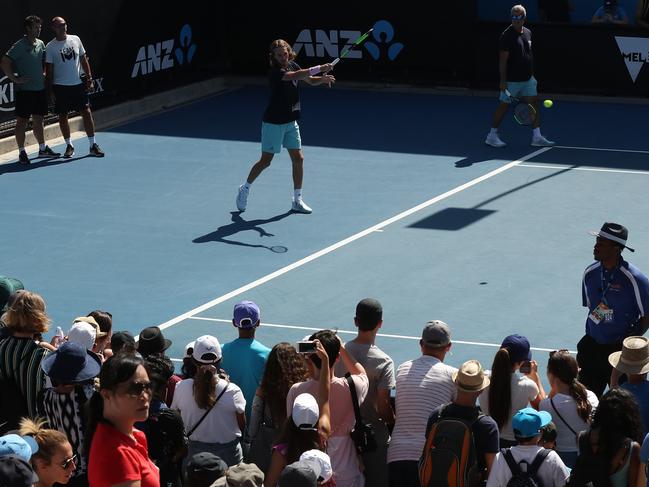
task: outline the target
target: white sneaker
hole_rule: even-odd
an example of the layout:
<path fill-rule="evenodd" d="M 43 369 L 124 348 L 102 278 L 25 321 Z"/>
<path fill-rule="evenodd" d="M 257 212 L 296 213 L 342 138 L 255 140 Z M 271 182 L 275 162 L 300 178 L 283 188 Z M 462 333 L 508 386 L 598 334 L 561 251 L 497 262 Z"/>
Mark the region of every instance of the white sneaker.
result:
<path fill-rule="evenodd" d="M 539 136 L 537 137 L 533 137 L 532 140 L 531 144 L 532 146 L 541 147 L 550 147 L 555 145 L 555 142 L 547 139 L 543 136 Z"/>
<path fill-rule="evenodd" d="M 246 188 L 245 185 L 241 185 L 239 188 L 236 200 L 236 205 L 238 210 L 242 212 L 246 210 L 247 204 L 247 200 L 249 193 L 249 188 Z"/>
<path fill-rule="evenodd" d="M 490 146 L 498 148 L 506 146 L 507 144 L 498 137 L 500 136 L 496 133 L 492 133 L 490 132 L 485 140 L 485 144 L 486 144 Z"/>
<path fill-rule="evenodd" d="M 300 198 L 296 200 L 293 200 L 292 207 L 292 211 L 300 213 L 308 214 L 312 213 L 313 210 Z"/>

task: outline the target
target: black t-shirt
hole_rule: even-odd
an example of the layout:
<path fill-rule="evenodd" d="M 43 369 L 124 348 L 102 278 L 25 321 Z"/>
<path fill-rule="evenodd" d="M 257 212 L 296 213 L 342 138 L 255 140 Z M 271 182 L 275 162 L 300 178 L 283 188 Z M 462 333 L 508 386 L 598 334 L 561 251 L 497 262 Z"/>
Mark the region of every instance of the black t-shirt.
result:
<path fill-rule="evenodd" d="M 507 51 L 509 55 L 507 63 L 507 81 L 515 82 L 528 81 L 532 76 L 532 48 L 531 31 L 524 27 L 521 33 L 517 32 L 511 24 L 501 35 L 499 42 L 499 49 L 502 51 Z"/>
<path fill-rule="evenodd" d="M 272 67 L 269 72 L 270 96 L 269 102 L 263 117 L 263 121 L 267 123 L 280 124 L 288 123 L 300 119 L 300 105 L 298 85 L 298 80 L 287 81 L 282 80 L 284 73 L 301 69 L 297 63 L 290 61 L 286 69 L 276 67 Z"/>
<path fill-rule="evenodd" d="M 481 469 L 486 468 L 485 453 L 491 453 L 495 454 L 499 452 L 499 438 L 498 427 L 496 423 L 490 416 L 482 415 L 473 423 L 472 430 L 479 465 Z M 479 412 L 477 407 L 467 407 L 451 403 L 447 408 L 444 415 L 445 418 L 457 418 L 466 420 L 470 422 L 477 417 Z M 440 411 L 447 405 L 442 405 L 434 410 L 429 418 L 426 429 L 426 437 L 434 423 L 438 422 Z"/>

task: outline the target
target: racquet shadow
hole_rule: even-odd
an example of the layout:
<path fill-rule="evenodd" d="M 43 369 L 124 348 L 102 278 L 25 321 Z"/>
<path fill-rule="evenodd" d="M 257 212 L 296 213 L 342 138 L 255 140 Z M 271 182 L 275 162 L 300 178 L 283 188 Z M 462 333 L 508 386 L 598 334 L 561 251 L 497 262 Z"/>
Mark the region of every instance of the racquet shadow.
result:
<path fill-rule="evenodd" d="M 265 237 L 273 237 L 274 234 L 267 232 L 261 225 L 279 221 L 294 213 L 290 210 L 267 219 L 256 219 L 248 221 L 244 220 L 241 216 L 242 212 L 238 211 L 231 212 L 231 219 L 232 223 L 219 227 L 215 231 L 192 240 L 193 243 L 200 243 L 215 242 L 239 246 L 255 248 L 263 248 L 273 250 L 270 246 L 259 244 L 251 244 L 227 238 L 245 231 L 254 231 L 258 233 L 260 238 Z"/>

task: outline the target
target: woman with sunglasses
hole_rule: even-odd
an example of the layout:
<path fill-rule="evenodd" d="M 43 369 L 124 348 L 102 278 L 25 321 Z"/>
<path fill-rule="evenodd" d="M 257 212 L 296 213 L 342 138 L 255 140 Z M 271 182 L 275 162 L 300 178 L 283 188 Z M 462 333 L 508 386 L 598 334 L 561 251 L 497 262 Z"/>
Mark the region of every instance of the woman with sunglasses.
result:
<path fill-rule="evenodd" d="M 550 352 L 547 368 L 547 375 L 551 388 L 549 396 L 540 402 L 539 409 L 549 412 L 552 416 L 557 431 L 556 448 L 557 452 L 567 467 L 573 468 L 578 454 L 577 441 L 578 434 L 588 428 L 592 415 L 598 404 L 597 396 L 578 381 L 578 366 L 576 358 L 571 355 L 567 349 Z"/>
<path fill-rule="evenodd" d="M 68 484 L 75 471 L 77 462 L 77 455 L 73 453 L 72 447 L 64 434 L 56 430 L 44 428 L 46 422 L 42 420 L 33 421 L 26 418 L 20 422 L 20 436 L 32 436 L 38 445 L 38 450 L 31 458 L 32 465 L 39 480 L 33 487 L 51 487 L 55 484 Z"/>
<path fill-rule="evenodd" d="M 160 477 L 158 468 L 149 458 L 146 437 L 144 433 L 134 428 L 134 423 L 147 420 L 151 395 L 151 385 L 141 355 L 131 353 L 120 353 L 107 360 L 102 366 L 99 376 L 100 388 L 89 401 L 88 421 L 85 450 L 88 454 L 88 478 L 90 487 L 160 487 Z"/>

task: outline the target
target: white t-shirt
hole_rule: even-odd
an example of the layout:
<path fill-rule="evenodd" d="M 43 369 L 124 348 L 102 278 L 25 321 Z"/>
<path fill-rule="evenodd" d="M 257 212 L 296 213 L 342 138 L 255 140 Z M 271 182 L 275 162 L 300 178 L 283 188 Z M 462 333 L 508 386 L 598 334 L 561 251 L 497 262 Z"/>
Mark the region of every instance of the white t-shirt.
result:
<path fill-rule="evenodd" d="M 511 373 L 511 406 L 508 419 L 504 426 L 500 430 L 500 437 L 511 441 L 515 441 L 515 439 L 511 423 L 511 419 L 514 413 L 528 406 L 532 400 L 536 398 L 539 392 L 538 385 L 526 376 L 522 376 L 517 373 Z M 482 409 L 485 414 L 489 415 L 489 404 L 488 395 L 490 387 L 488 387 L 479 395 L 479 402 Z"/>
<path fill-rule="evenodd" d="M 70 86 L 81 84 L 80 76 L 81 72 L 80 59 L 86 53 L 82 43 L 78 36 L 68 34 L 64 40 L 58 41 L 56 38 L 50 41 L 46 46 L 45 62 L 53 65 L 53 84 Z"/>
<path fill-rule="evenodd" d="M 240 388 L 232 382 L 228 384 L 226 380 L 218 379 L 215 395 L 218 397 L 227 385 L 227 390 L 216 403 L 210 412 L 192 434 L 190 440 L 208 443 L 228 443 L 243 435 L 237 422 L 236 413 L 245 413 L 245 399 Z M 177 383 L 171 407 L 180 411 L 186 431 L 190 431 L 205 413 L 204 409 L 199 408 L 193 396 L 193 379 L 186 379 Z"/>
<path fill-rule="evenodd" d="M 445 364 L 435 357 L 427 355 L 423 355 L 418 358 L 401 364 L 398 368 L 396 378 L 396 418 L 395 425 L 388 450 L 387 462 L 406 461 L 415 461 L 419 459 L 425 442 L 426 425 L 433 410 L 442 405 L 450 402 L 455 398 L 456 388 L 451 376 L 457 369 Z"/>
<path fill-rule="evenodd" d="M 557 431 L 556 450 L 563 452 L 578 452 L 577 437 L 560 418 L 552 406 L 550 398 L 546 398 L 540 402 L 539 409 L 551 413 Z M 578 433 L 587 429 L 589 425 L 578 415 L 575 399 L 568 395 L 558 393 L 554 396 L 553 401 L 554 405 L 561 416 L 570 426 L 574 430 Z M 587 399 L 594 411 L 598 405 L 598 398 L 594 393 L 588 390 L 587 393 Z"/>
<path fill-rule="evenodd" d="M 563 462 L 556 452 L 551 451 L 541 464 L 537 472 L 537 476 L 544 487 L 564 487 L 570 474 Z M 506 486 L 512 475 L 511 471 L 502 453 L 498 453 L 494 461 L 487 483 L 487 487 L 499 487 Z M 541 448 L 535 445 L 519 445 L 511 448 L 512 456 L 517 463 L 524 460 L 531 465 L 538 452 Z M 521 470 L 525 468 L 523 463 Z"/>

